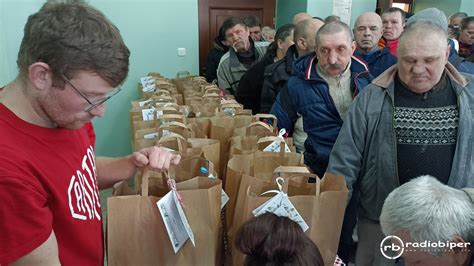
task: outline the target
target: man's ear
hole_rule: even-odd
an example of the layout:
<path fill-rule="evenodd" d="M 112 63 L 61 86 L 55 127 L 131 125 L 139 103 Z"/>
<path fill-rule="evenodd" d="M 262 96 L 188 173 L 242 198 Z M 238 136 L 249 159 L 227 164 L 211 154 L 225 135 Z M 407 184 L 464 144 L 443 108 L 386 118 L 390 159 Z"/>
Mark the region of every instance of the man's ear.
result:
<path fill-rule="evenodd" d="M 352 53 L 350 54 L 353 54 L 356 48 L 356 42 L 354 41 L 352 41 L 351 45 L 351 49 Z"/>
<path fill-rule="evenodd" d="M 304 50 L 306 50 L 306 42 L 304 38 L 298 38 L 296 41 L 296 45 L 299 49 Z"/>
<path fill-rule="evenodd" d="M 52 72 L 50 67 L 48 64 L 41 62 L 37 62 L 32 64 L 31 64 L 28 69 L 28 76 L 29 80 L 33 86 L 35 88 L 41 90 L 45 90 L 52 86 Z"/>
<path fill-rule="evenodd" d="M 455 243 L 456 247 L 452 248 L 452 251 L 447 251 L 451 253 L 452 253 L 456 262 L 456 265 L 465 265 L 466 261 L 468 260 L 470 256 L 470 252 L 473 247 L 469 243 L 465 242 L 463 238 L 459 236 L 455 236 L 451 238 L 450 243 Z"/>

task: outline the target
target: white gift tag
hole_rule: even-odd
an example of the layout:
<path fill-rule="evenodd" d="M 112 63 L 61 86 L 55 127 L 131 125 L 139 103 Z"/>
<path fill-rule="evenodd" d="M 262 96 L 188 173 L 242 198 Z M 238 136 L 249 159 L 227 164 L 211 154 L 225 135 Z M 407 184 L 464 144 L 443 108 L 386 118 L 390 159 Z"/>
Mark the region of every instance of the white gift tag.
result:
<path fill-rule="evenodd" d="M 139 106 L 142 108 L 147 104 L 151 103 L 152 101 L 152 99 L 148 99 L 148 100 L 138 102 Z"/>
<path fill-rule="evenodd" d="M 282 199 L 281 206 L 285 209 L 287 213 L 287 217 L 296 222 L 302 228 L 303 232 L 307 232 L 305 231 L 309 229 L 309 227 L 304 220 L 295 207 L 291 202 L 286 194 L 285 194 Z"/>
<path fill-rule="evenodd" d="M 157 202 L 157 206 L 159 210 L 165 225 L 171 244 L 175 253 L 179 250 L 190 237 L 179 211 L 180 205 L 175 198 L 174 191 L 170 191 L 162 198 Z"/>
<path fill-rule="evenodd" d="M 176 193 L 176 191 L 172 191 L 173 193 L 173 198 L 178 210 L 179 214 L 184 226 L 187 233 L 192 242 L 193 246 L 195 246 L 195 242 L 193 233 L 191 228 L 188 222 L 184 212 L 180 203 L 178 200 Z"/>
<path fill-rule="evenodd" d="M 258 216 L 267 212 L 272 212 L 277 209 L 281 205 L 281 201 L 283 194 L 283 192 L 279 192 L 279 193 L 270 199 L 265 202 L 265 203 L 258 207 L 254 210 L 253 211 L 254 216 Z"/>
<path fill-rule="evenodd" d="M 140 80 L 142 87 L 145 88 L 151 85 L 154 85 L 155 83 L 155 79 L 152 77 L 150 76 L 146 76 L 148 77 L 141 77 Z"/>
<path fill-rule="evenodd" d="M 263 149 L 263 151 L 268 152 L 280 152 L 280 148 L 281 140 L 276 140 Z M 291 151 L 285 141 L 285 153 L 290 153 Z"/>
<path fill-rule="evenodd" d="M 229 197 L 223 189 L 221 189 L 221 209 L 223 209 L 223 208 L 228 201 L 229 199 Z"/>
<path fill-rule="evenodd" d="M 156 118 L 158 119 L 164 114 L 163 111 L 164 110 L 159 110 L 157 111 L 156 112 Z"/>
<path fill-rule="evenodd" d="M 152 133 L 144 135 L 144 139 L 154 139 L 159 138 L 159 133 L 157 132 L 153 133 Z"/>
<path fill-rule="evenodd" d="M 155 109 L 153 108 L 149 108 L 151 109 L 143 109 L 142 112 L 142 117 L 143 121 L 153 121 L 154 119 L 154 111 Z"/>
<path fill-rule="evenodd" d="M 276 180 L 280 191 L 272 190 L 266 192 L 261 195 L 269 193 L 274 192 L 278 193 L 273 197 L 252 211 L 254 216 L 258 216 L 263 214 L 267 212 L 273 213 L 278 216 L 283 217 L 287 217 L 292 220 L 296 222 L 301 227 L 304 232 L 309 229 L 309 227 L 289 199 L 286 193 L 282 192 L 282 186 L 283 178 L 280 177 Z"/>

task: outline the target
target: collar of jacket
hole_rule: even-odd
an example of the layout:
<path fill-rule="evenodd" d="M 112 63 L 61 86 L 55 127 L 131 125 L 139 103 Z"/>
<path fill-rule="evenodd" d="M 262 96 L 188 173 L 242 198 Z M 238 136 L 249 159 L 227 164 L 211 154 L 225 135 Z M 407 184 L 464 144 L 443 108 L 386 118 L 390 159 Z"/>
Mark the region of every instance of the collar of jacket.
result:
<path fill-rule="evenodd" d="M 389 68 L 383 73 L 371 82 L 373 83 L 373 84 L 383 88 L 387 88 L 389 87 L 391 83 L 393 83 L 395 76 L 397 73 L 397 68 L 398 64 L 395 64 Z M 445 70 L 449 78 L 462 87 L 464 87 L 469 83 L 468 79 L 460 74 L 452 64 L 448 62 L 445 67 Z"/>
<path fill-rule="evenodd" d="M 318 61 L 317 60 L 315 52 L 308 54 L 304 57 L 309 56 L 309 60 L 308 60 L 306 69 L 305 70 L 305 78 L 306 80 L 310 80 L 321 79 L 321 78 L 317 72 L 317 68 L 316 65 Z M 369 73 L 367 64 L 361 59 L 355 56 L 351 56 L 351 64 L 350 69 L 352 76 L 358 76 L 358 74 L 365 72 Z"/>
<path fill-rule="evenodd" d="M 233 47 L 229 47 L 229 51 L 230 67 L 233 68 L 239 69 L 243 66 L 242 65 L 239 60 L 236 52 Z M 249 37 L 250 45 L 249 50 L 252 49 L 255 57 L 255 59 L 257 62 L 260 57 L 255 47 L 254 41 Z M 246 70 L 245 67 L 244 70 Z"/>

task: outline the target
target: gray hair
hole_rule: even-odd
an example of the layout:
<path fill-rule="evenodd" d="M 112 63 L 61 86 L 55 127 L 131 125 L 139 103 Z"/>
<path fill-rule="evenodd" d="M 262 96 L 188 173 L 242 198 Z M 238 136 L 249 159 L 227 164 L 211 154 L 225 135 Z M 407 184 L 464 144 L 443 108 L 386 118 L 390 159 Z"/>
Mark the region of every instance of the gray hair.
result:
<path fill-rule="evenodd" d="M 317 47 L 320 43 L 321 34 L 322 35 L 326 35 L 333 34 L 341 32 L 345 32 L 348 42 L 350 43 L 353 41 L 352 32 L 347 24 L 341 21 L 333 21 L 335 22 L 326 23 L 320 28 L 316 35 L 316 43 Z"/>
<path fill-rule="evenodd" d="M 380 218 L 380 222 L 382 230 L 385 235 L 392 235 L 397 232 L 402 231 L 408 231 L 414 242 L 430 241 L 434 242 L 451 240 L 453 236 L 458 236 L 462 237 L 464 241 L 473 243 L 474 239 L 474 205 L 468 195 L 464 191 L 453 188 L 443 184 L 433 177 L 429 176 L 421 176 L 402 185 L 390 193 L 383 206 Z M 432 251 L 431 254 L 438 256 L 443 253 L 439 251 Z"/>
<path fill-rule="evenodd" d="M 400 34 L 399 43 L 401 44 L 405 42 L 406 36 L 410 35 L 415 32 L 421 38 L 425 38 L 429 34 L 436 34 L 442 37 L 443 41 L 447 47 L 447 43 L 445 40 L 448 38 L 446 30 L 438 23 L 436 21 L 426 20 L 418 20 L 407 23 L 407 24 L 401 35 Z M 400 44 L 399 46 L 398 50 L 400 48 Z M 421 35 L 418 33 L 422 33 Z"/>
<path fill-rule="evenodd" d="M 429 21 L 434 23 L 438 25 L 447 33 L 448 25 L 447 19 L 444 13 L 440 10 L 436 8 L 428 8 L 418 12 L 407 20 L 406 25 L 407 26 L 415 22 L 425 21 Z"/>

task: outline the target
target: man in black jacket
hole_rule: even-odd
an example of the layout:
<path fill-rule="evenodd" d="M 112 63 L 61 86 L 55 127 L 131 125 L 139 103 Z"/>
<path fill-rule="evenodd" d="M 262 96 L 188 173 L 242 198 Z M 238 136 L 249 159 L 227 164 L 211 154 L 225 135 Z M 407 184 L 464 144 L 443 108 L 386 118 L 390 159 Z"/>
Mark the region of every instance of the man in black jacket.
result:
<path fill-rule="evenodd" d="M 217 80 L 217 70 L 221 57 L 228 51 L 229 47 L 224 34 L 221 27 L 218 35 L 214 40 L 213 44 L 213 48 L 209 51 L 206 62 L 205 75 L 207 82 L 211 83 L 215 80 Z"/>

